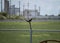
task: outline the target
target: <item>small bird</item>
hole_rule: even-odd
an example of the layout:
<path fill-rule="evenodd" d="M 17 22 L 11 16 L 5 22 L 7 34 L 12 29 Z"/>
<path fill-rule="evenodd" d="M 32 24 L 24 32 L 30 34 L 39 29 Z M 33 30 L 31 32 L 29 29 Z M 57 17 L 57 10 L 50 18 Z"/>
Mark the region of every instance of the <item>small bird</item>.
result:
<path fill-rule="evenodd" d="M 30 22 L 32 21 L 32 18 L 28 20 L 25 21 Z"/>

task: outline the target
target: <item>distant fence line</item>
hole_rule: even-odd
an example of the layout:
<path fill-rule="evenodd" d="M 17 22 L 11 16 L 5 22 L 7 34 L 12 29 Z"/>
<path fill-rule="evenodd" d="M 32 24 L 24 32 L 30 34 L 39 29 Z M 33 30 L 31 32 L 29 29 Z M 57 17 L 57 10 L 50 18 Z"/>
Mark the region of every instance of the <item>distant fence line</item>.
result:
<path fill-rule="evenodd" d="M 28 32 L 31 31 L 27 29 L 21 30 L 23 29 L 0 29 L 0 31 L 17 31 L 24 32 Z M 60 30 L 31 30 L 34 32 L 60 32 Z"/>

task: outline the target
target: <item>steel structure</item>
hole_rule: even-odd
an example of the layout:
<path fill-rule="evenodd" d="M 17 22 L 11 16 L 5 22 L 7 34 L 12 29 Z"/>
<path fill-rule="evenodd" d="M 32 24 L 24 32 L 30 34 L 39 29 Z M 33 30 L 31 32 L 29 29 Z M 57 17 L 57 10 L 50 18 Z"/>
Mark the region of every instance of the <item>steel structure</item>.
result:
<path fill-rule="evenodd" d="M 19 17 L 20 15 L 20 0 L 19 2 Z"/>

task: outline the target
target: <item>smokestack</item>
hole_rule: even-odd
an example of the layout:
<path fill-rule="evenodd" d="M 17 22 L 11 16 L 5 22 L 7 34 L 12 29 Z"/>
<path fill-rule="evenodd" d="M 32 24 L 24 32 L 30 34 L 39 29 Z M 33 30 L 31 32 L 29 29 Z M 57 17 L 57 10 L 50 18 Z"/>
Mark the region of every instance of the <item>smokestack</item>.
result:
<path fill-rule="evenodd" d="M 40 14 L 40 5 L 39 7 L 39 16 Z"/>
<path fill-rule="evenodd" d="M 36 7 L 37 7 L 35 4 L 34 8 L 35 6 L 35 18 L 36 16 L 36 9 L 37 11 Z"/>
<path fill-rule="evenodd" d="M 20 0 L 19 2 L 19 17 L 20 15 Z"/>
<path fill-rule="evenodd" d="M 24 15 L 24 11 L 25 7 L 24 9 L 25 5 L 23 5 L 23 17 Z"/>
<path fill-rule="evenodd" d="M 1 13 L 2 11 L 2 0 L 1 1 Z"/>
<path fill-rule="evenodd" d="M 28 1 L 27 6 L 28 8 L 27 13 L 27 17 L 29 20 L 29 0 Z"/>

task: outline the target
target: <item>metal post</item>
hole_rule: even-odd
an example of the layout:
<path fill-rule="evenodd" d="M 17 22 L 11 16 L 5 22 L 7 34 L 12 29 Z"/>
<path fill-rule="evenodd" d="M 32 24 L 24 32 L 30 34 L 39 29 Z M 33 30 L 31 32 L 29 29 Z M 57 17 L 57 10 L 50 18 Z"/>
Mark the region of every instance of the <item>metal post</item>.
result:
<path fill-rule="evenodd" d="M 31 22 L 29 22 L 30 28 L 30 43 L 32 43 L 32 31 Z"/>
<path fill-rule="evenodd" d="M 31 24 L 32 18 L 27 20 L 25 20 L 29 23 L 30 29 L 30 43 L 32 43 L 32 28 Z"/>

